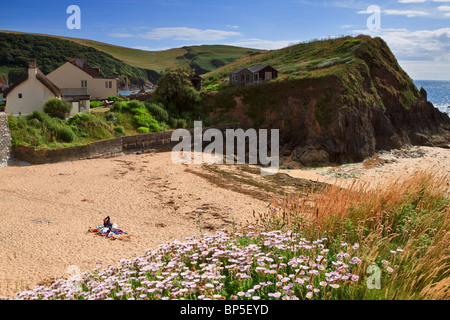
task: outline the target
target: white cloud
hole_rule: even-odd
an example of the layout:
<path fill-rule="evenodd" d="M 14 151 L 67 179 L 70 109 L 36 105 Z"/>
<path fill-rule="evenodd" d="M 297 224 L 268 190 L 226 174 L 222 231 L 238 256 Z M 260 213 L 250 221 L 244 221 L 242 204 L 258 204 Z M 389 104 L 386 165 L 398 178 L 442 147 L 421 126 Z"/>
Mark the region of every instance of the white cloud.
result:
<path fill-rule="evenodd" d="M 400 3 L 421 3 L 426 2 L 426 0 L 399 0 Z"/>
<path fill-rule="evenodd" d="M 115 33 L 109 34 L 113 37 L 133 37 L 145 39 L 150 40 L 162 40 L 169 39 L 173 40 L 190 41 L 218 41 L 223 40 L 230 37 L 237 36 L 241 35 L 241 33 L 232 31 L 226 31 L 209 29 L 205 30 L 183 27 L 174 27 L 172 28 L 156 28 L 151 30 L 147 32 L 134 34 L 126 33 Z"/>
<path fill-rule="evenodd" d="M 259 39 L 244 39 L 234 42 L 230 43 L 226 43 L 226 45 L 238 46 L 243 47 L 257 49 L 270 50 L 274 50 L 279 49 L 295 44 L 302 42 L 301 40 L 281 40 L 275 41 Z"/>
<path fill-rule="evenodd" d="M 384 29 L 378 30 L 353 30 L 354 35 L 362 33 L 374 36 L 378 36 L 384 39 L 402 66 L 413 79 L 433 79 L 450 80 L 450 28 L 442 28 L 435 30 L 426 30 L 412 31 L 401 29 L 394 29 L 388 30 Z"/>
<path fill-rule="evenodd" d="M 386 9 L 388 10 L 384 10 L 383 12 L 388 15 L 404 15 L 408 17 L 425 16 L 429 14 L 429 13 L 425 11 L 413 10 L 402 10 Z"/>

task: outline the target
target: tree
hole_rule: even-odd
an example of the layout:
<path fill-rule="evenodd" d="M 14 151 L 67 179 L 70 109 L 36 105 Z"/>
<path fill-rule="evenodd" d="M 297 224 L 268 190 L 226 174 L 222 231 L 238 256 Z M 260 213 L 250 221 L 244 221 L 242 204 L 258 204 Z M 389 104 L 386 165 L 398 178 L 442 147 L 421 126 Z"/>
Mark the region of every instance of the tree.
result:
<path fill-rule="evenodd" d="M 52 117 L 56 117 L 61 119 L 65 119 L 66 115 L 71 112 L 71 105 L 66 101 L 55 98 L 51 98 L 45 102 L 44 108 L 44 112 L 48 114 L 48 115 Z"/>
<path fill-rule="evenodd" d="M 193 74 L 193 70 L 187 67 L 169 67 L 164 73 L 157 83 L 158 86 L 155 92 L 158 95 L 164 98 L 169 104 L 173 104 L 175 105 L 179 115 L 200 100 L 198 92 L 193 87 L 190 78 Z"/>

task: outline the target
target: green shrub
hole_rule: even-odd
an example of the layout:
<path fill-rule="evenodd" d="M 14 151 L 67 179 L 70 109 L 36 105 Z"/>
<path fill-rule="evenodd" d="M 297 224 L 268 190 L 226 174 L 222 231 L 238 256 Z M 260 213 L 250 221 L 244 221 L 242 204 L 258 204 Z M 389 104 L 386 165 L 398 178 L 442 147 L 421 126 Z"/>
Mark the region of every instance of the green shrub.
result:
<path fill-rule="evenodd" d="M 105 118 L 108 122 L 112 122 L 114 126 L 115 125 L 118 123 L 118 119 L 116 113 L 112 112 L 109 112 L 105 114 Z"/>
<path fill-rule="evenodd" d="M 171 118 L 169 122 L 170 127 L 174 129 L 183 128 L 187 128 L 187 121 L 184 119 L 175 119 Z"/>
<path fill-rule="evenodd" d="M 123 112 L 131 112 L 131 110 L 136 109 L 145 109 L 145 105 L 139 101 L 135 100 L 133 100 L 133 101 L 125 103 L 124 101 L 122 109 Z"/>
<path fill-rule="evenodd" d="M 140 133 L 143 134 L 149 133 L 150 131 L 151 130 L 147 127 L 140 127 L 136 130 Z"/>
<path fill-rule="evenodd" d="M 60 129 L 59 129 L 57 133 L 57 135 L 58 139 L 68 143 L 72 142 L 75 140 L 76 136 L 72 129 L 69 127 L 64 127 Z"/>
<path fill-rule="evenodd" d="M 167 111 L 159 105 L 154 103 L 149 103 L 145 105 L 147 109 L 159 122 L 168 122 L 169 118 L 169 115 Z"/>
<path fill-rule="evenodd" d="M 121 126 L 117 126 L 115 127 L 114 128 L 114 132 L 118 135 L 125 135 L 125 129 Z"/>
<path fill-rule="evenodd" d="M 0 102 L 0 112 L 4 112 L 5 110 L 5 103 L 4 102 Z"/>
<path fill-rule="evenodd" d="M 51 98 L 45 102 L 44 108 L 44 112 L 51 116 L 52 117 L 63 119 L 70 113 L 71 109 L 71 105 L 67 102 L 66 101 L 55 98 Z"/>
<path fill-rule="evenodd" d="M 78 126 L 82 123 L 85 122 L 91 121 L 97 119 L 97 118 L 95 115 L 87 113 L 77 113 L 77 114 L 69 118 L 68 123 L 72 125 L 72 124 Z"/>
<path fill-rule="evenodd" d="M 10 130 L 14 130 L 18 129 L 18 121 L 17 117 L 16 117 L 12 115 L 8 115 L 8 125 L 10 129 Z"/>
<path fill-rule="evenodd" d="M 91 101 L 90 104 L 90 108 L 95 108 L 104 106 L 103 102 L 101 101 Z"/>
<path fill-rule="evenodd" d="M 118 101 L 117 101 L 111 106 L 110 110 L 116 112 L 122 112 L 123 104 L 122 102 Z"/>
<path fill-rule="evenodd" d="M 39 128 L 43 125 L 42 124 L 38 119 L 35 118 L 30 120 L 29 121 L 30 126 L 34 127 L 35 128 Z"/>

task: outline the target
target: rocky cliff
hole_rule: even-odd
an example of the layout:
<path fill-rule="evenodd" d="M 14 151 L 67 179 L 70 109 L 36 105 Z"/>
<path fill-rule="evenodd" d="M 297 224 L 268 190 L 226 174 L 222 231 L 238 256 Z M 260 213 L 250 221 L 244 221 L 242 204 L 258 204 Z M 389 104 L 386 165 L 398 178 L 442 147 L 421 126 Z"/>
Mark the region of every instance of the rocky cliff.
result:
<path fill-rule="evenodd" d="M 229 88 L 206 97 L 205 109 L 214 120 L 238 121 L 243 128 L 261 128 L 280 129 L 282 153 L 306 165 L 314 165 L 360 161 L 372 155 L 378 150 L 387 150 L 399 148 L 409 145 L 442 145 L 450 143 L 450 118 L 432 105 L 427 99 L 425 90 L 418 90 L 407 74 L 402 70 L 393 54 L 382 39 L 360 36 L 355 38 L 349 37 L 306 44 L 302 44 L 241 62 L 241 67 L 259 63 L 270 64 L 279 69 L 282 76 L 275 81 L 256 86 L 240 88 Z"/>

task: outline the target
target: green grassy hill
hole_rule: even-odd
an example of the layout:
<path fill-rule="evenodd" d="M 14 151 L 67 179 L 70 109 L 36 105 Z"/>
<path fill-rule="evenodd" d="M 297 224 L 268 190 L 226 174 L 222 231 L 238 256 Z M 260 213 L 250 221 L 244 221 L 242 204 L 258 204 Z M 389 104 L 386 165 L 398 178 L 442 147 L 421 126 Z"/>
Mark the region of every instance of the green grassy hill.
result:
<path fill-rule="evenodd" d="M 100 68 L 100 72 L 102 76 L 110 78 L 118 78 L 123 80 L 126 76 L 134 83 L 150 81 L 156 82 L 160 75 L 156 71 L 148 69 L 132 66 L 118 59 L 107 53 L 98 50 L 92 47 L 82 45 L 72 41 L 39 35 L 6 33 L 0 32 L 0 76 L 4 75 L 9 78 L 10 83 L 13 83 L 21 74 L 25 73 L 31 59 L 35 59 L 40 70 L 46 75 L 63 64 L 70 58 L 75 56 L 83 59 L 88 62 L 91 66 Z"/>
<path fill-rule="evenodd" d="M 110 55 L 134 67 L 152 70 L 159 74 L 172 65 L 189 66 L 195 70 L 198 74 L 202 74 L 213 71 L 242 57 L 259 52 L 264 50 L 260 50 L 222 45 L 209 45 L 185 47 L 172 49 L 161 51 L 147 51 L 117 46 L 91 40 L 50 35 L 22 33 L 13 31 L 0 31 L 0 33 L 5 33 L 21 35 L 25 34 L 39 36 L 43 36 L 70 41 L 85 46 L 93 48 Z"/>
<path fill-rule="evenodd" d="M 425 92 L 417 88 L 413 81 L 398 63 L 393 53 L 382 39 L 362 35 L 357 37 L 344 37 L 295 45 L 282 49 L 245 57 L 203 76 L 206 85 L 224 84 L 214 87 L 220 90 L 205 94 L 203 111 L 214 121 L 225 122 L 239 122 L 243 128 L 280 129 L 282 152 L 307 165 L 327 164 L 335 162 L 342 163 L 362 160 L 373 155 L 376 150 L 388 150 L 412 145 L 445 145 L 446 138 L 450 139 L 450 119 L 427 102 Z M 245 68 L 259 64 L 268 64 L 279 70 L 279 78 L 261 85 L 244 87 L 227 86 L 229 73 L 238 68 Z"/>

